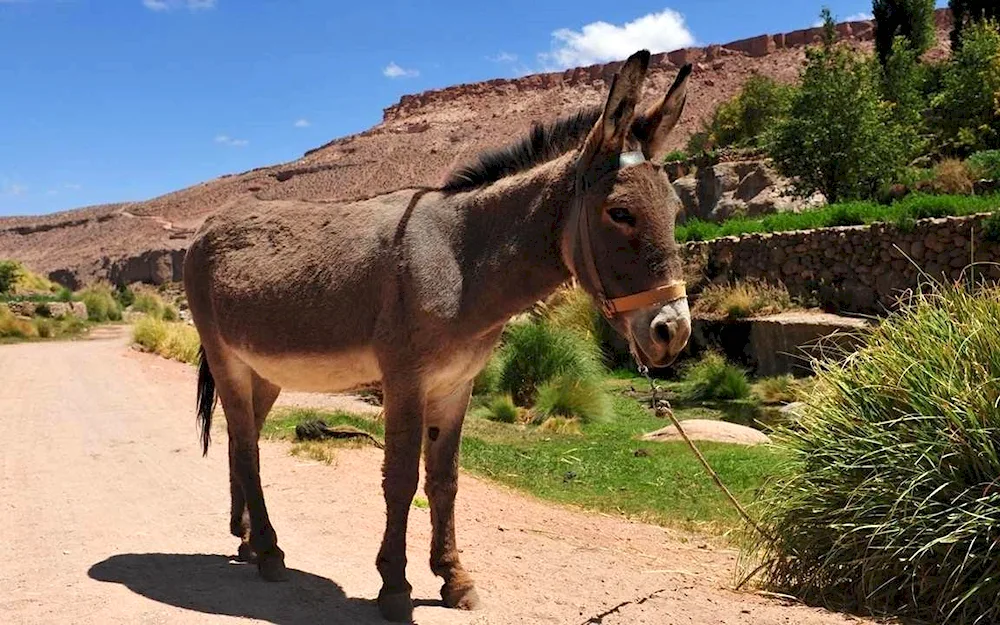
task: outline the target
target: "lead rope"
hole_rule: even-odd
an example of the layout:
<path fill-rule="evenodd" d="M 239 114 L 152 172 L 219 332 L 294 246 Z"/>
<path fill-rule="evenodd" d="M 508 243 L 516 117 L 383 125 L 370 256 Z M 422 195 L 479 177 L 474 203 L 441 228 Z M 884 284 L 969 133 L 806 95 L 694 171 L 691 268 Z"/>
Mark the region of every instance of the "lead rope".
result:
<path fill-rule="evenodd" d="M 666 404 L 666 412 L 674 426 L 716 484 L 737 510 L 743 519 L 763 537 L 772 543 L 776 540 L 761 527 L 759 523 L 753 518 L 725 485 L 695 444 L 687 435 L 673 411 L 668 401 L 663 399 Z M 659 388 L 649 373 L 649 369 L 637 359 L 638 372 L 649 382 L 651 390 L 651 403 L 655 412 L 660 403 L 659 396 Z"/>

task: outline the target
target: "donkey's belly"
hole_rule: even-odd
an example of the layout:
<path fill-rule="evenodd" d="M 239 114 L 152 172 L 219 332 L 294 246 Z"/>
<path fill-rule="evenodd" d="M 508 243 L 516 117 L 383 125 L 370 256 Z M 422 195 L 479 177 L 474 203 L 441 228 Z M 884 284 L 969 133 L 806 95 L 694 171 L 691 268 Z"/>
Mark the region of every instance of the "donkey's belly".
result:
<path fill-rule="evenodd" d="M 262 377 L 283 389 L 307 392 L 347 392 L 381 380 L 381 372 L 374 354 L 371 350 L 361 350 L 328 354 L 315 354 L 299 355 L 295 354 L 271 355 L 240 351 L 238 353 L 240 359 L 252 368 Z"/>

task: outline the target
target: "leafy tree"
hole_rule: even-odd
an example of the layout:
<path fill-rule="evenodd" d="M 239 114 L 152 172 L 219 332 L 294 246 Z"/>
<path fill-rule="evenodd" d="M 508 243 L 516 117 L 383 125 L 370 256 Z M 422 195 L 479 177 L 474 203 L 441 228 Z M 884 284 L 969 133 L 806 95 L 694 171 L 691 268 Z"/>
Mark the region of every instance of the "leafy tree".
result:
<path fill-rule="evenodd" d="M 904 162 L 905 152 L 896 125 L 892 119 L 892 107 L 880 98 L 877 72 L 874 64 L 845 47 L 832 45 L 808 50 L 801 88 L 794 97 L 789 116 L 777 124 L 768 149 L 781 174 L 794 178 L 797 192 L 807 196 L 819 190 L 830 202 L 874 196 L 880 186 L 892 179 Z"/>
<path fill-rule="evenodd" d="M 769 77 L 754 74 L 744 85 L 741 91 L 732 99 L 719 105 L 701 132 L 691 138 L 688 147 L 688 153 L 698 153 L 709 147 L 761 147 L 766 133 L 774 126 L 778 119 L 786 115 L 790 107 L 795 87 L 781 84 Z"/>
<path fill-rule="evenodd" d="M 964 156 L 974 151 L 1000 148 L 1000 31 L 995 21 L 986 20 L 973 23 L 964 30 L 960 46 L 953 54 L 951 61 L 946 67 L 942 79 L 942 89 L 933 100 L 935 126 L 938 132 L 939 146 L 942 152 Z"/>
<path fill-rule="evenodd" d="M 953 25 L 951 33 L 951 41 L 953 50 L 958 50 L 961 46 L 964 30 L 976 22 L 987 20 L 1000 20 L 1000 4 L 995 0 L 950 0 L 949 4 L 953 17 Z"/>
<path fill-rule="evenodd" d="M 21 264 L 15 261 L 0 260 L 0 294 L 12 291 L 21 274 Z"/>
<path fill-rule="evenodd" d="M 885 67 L 893 51 L 894 43 L 897 37 L 903 37 L 918 57 L 931 47 L 935 39 L 935 27 L 934 16 L 935 4 L 934 0 L 873 0 L 872 4 L 875 26 L 875 46 L 881 63 Z"/>
<path fill-rule="evenodd" d="M 925 152 L 928 142 L 924 137 L 924 116 L 927 106 L 927 99 L 925 95 L 927 76 L 925 69 L 919 62 L 919 54 L 903 36 L 897 36 L 894 40 L 892 49 L 882 69 L 882 97 L 891 105 L 891 118 L 896 128 L 906 159 L 910 160 Z"/>

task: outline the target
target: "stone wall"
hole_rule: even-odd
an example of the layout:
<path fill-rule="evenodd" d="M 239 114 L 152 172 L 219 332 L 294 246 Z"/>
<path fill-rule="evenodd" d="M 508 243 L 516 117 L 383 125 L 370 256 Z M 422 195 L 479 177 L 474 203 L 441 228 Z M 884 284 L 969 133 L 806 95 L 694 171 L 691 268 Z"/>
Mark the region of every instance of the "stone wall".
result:
<path fill-rule="evenodd" d="M 1000 263 L 1000 244 L 987 241 L 981 235 L 987 215 L 919 220 L 912 228 L 901 228 L 893 224 L 880 224 L 722 238 L 706 242 L 692 242 L 683 246 L 688 272 L 689 291 L 696 293 L 709 284 L 755 279 L 784 284 L 793 297 L 814 299 L 823 308 L 839 312 L 874 314 L 893 308 L 902 292 L 917 287 L 921 280 L 921 271 L 936 279 L 958 280 L 972 263 Z M 1000 281 L 1000 264 L 975 266 L 976 275 Z"/>

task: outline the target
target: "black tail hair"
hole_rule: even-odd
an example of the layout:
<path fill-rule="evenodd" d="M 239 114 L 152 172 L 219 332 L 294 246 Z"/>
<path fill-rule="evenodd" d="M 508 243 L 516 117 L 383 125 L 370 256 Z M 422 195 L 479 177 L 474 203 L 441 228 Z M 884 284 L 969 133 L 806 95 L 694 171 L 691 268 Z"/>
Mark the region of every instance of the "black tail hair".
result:
<path fill-rule="evenodd" d="M 215 388 L 215 382 L 206 359 L 204 347 L 200 347 L 199 352 L 199 362 L 197 386 L 197 422 L 200 428 L 200 436 L 203 452 L 203 456 L 207 456 L 208 451 L 211 441 L 211 430 L 212 414 L 214 409 L 216 397 Z"/>

